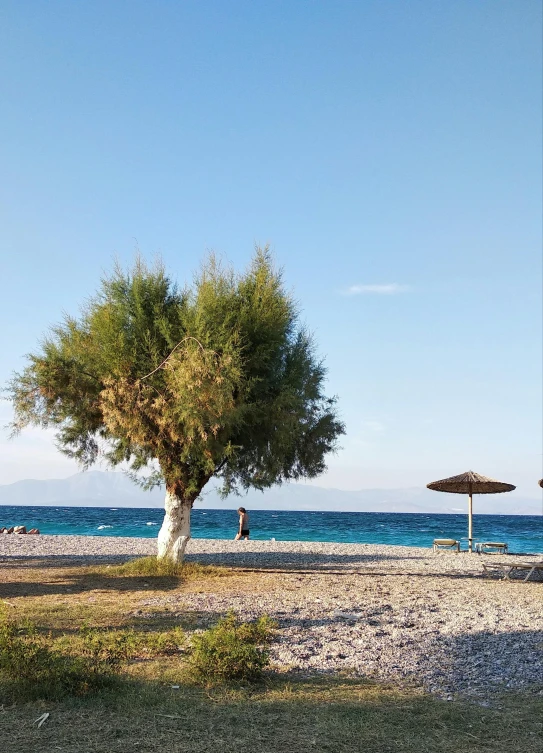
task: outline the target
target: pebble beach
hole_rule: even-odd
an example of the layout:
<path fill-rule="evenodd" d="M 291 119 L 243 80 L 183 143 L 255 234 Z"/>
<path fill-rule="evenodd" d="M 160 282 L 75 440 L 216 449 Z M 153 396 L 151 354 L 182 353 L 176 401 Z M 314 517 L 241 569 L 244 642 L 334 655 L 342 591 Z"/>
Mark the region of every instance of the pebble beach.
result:
<path fill-rule="evenodd" d="M 240 541 L 192 539 L 187 548 L 187 560 L 236 568 L 240 571 L 232 586 L 205 591 L 190 588 L 142 599 L 138 614 L 151 616 L 157 608 L 194 613 L 202 628 L 232 608 L 243 619 L 253 619 L 265 613 L 277 621 L 279 628 L 272 649 L 272 660 L 277 669 L 307 674 L 344 672 L 387 682 L 413 685 L 444 698 L 467 697 L 486 705 L 498 691 L 522 691 L 543 695 L 543 581 L 508 581 L 483 576 L 482 562 L 504 561 L 503 556 L 456 553 L 413 547 L 305 542 Z M 156 552 L 154 539 L 70 536 L 4 536 L 0 537 L 0 565 L 21 558 L 46 558 L 49 563 L 113 563 Z M 515 561 L 533 561 L 543 556 L 514 556 Z"/>

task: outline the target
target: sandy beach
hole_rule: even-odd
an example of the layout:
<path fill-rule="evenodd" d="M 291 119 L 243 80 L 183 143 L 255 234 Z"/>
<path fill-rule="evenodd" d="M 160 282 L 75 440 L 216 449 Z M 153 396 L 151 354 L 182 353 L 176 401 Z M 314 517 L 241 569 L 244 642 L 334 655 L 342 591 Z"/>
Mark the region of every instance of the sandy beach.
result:
<path fill-rule="evenodd" d="M 448 553 L 410 547 L 300 542 L 247 541 L 242 542 L 196 539 L 189 543 L 186 559 L 236 568 L 238 575 L 227 588 L 219 585 L 209 592 L 188 588 L 141 600 L 138 616 L 153 616 L 153 611 L 166 607 L 177 613 L 193 612 L 199 626 L 204 627 L 231 608 L 244 620 L 267 614 L 276 619 L 280 627 L 271 652 L 277 668 L 311 674 L 343 671 L 382 680 L 420 686 L 441 697 L 470 696 L 484 704 L 496 692 L 504 689 L 543 693 L 543 582 L 508 582 L 483 576 L 482 562 L 500 561 L 503 557 Z M 135 556 L 156 553 L 154 539 L 68 536 L 0 536 L 0 563 L 33 559 L 44 557 L 51 564 L 68 562 L 84 564 L 116 562 Z M 514 558 L 531 561 L 535 558 L 526 556 Z"/>

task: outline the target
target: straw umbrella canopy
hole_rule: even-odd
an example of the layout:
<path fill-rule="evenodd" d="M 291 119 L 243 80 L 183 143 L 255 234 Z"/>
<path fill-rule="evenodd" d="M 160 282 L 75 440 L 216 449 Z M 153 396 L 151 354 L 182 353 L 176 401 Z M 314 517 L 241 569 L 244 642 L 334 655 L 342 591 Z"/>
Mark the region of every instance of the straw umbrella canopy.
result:
<path fill-rule="evenodd" d="M 540 479 L 538 483 L 539 483 L 539 484 L 543 489 L 543 479 Z"/>
<path fill-rule="evenodd" d="M 462 474 L 427 484 L 427 488 L 432 490 L 450 493 L 469 494 L 468 515 L 468 541 L 469 551 L 473 552 L 473 521 L 472 494 L 492 494 L 512 491 L 516 488 L 514 485 L 502 482 L 483 476 L 472 471 L 469 471 Z"/>

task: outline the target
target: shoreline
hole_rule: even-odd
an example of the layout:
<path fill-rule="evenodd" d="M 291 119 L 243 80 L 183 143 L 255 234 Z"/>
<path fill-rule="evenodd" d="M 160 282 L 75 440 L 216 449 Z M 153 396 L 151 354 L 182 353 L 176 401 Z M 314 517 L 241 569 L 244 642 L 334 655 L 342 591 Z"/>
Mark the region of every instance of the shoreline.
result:
<path fill-rule="evenodd" d="M 431 547 L 418 547 L 394 544 L 364 544 L 300 541 L 245 540 L 192 538 L 188 543 L 185 556 L 188 561 L 197 560 L 206 564 L 261 567 L 280 566 L 302 566 L 315 569 L 335 567 L 341 569 L 361 569 L 378 563 L 382 568 L 415 574 L 423 572 L 441 574 L 449 572 L 482 573 L 482 562 L 492 562 L 495 556 L 524 561 L 543 558 L 542 554 L 481 555 L 464 551 L 459 553 L 444 550 L 434 553 Z M 127 558 L 156 554 L 156 538 L 148 538 L 78 535 L 41 535 L 2 534 L 0 538 L 0 558 L 23 557 L 57 557 L 95 560 Z"/>

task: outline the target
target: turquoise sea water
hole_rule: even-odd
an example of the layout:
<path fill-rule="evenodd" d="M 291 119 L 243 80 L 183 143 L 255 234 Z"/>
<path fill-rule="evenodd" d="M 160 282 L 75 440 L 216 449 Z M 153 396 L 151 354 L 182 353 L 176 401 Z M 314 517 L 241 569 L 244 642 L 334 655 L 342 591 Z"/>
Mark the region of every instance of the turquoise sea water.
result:
<path fill-rule="evenodd" d="M 343 543 L 364 543 L 421 546 L 430 546 L 435 537 L 458 538 L 467 549 L 467 515 L 392 513 L 249 510 L 251 537 L 257 540 L 338 542 Z M 162 510 L 155 508 L 133 508 L 17 506 L 0 506 L 0 526 L 24 525 L 28 528 L 37 527 L 44 534 L 74 534 L 103 536 L 156 537 L 163 518 Z M 503 541 L 509 544 L 510 551 L 521 553 L 543 553 L 543 516 L 504 516 L 474 515 L 474 541 Z M 192 513 L 192 534 L 194 538 L 232 539 L 237 531 L 238 519 L 235 509 L 195 509 Z"/>

